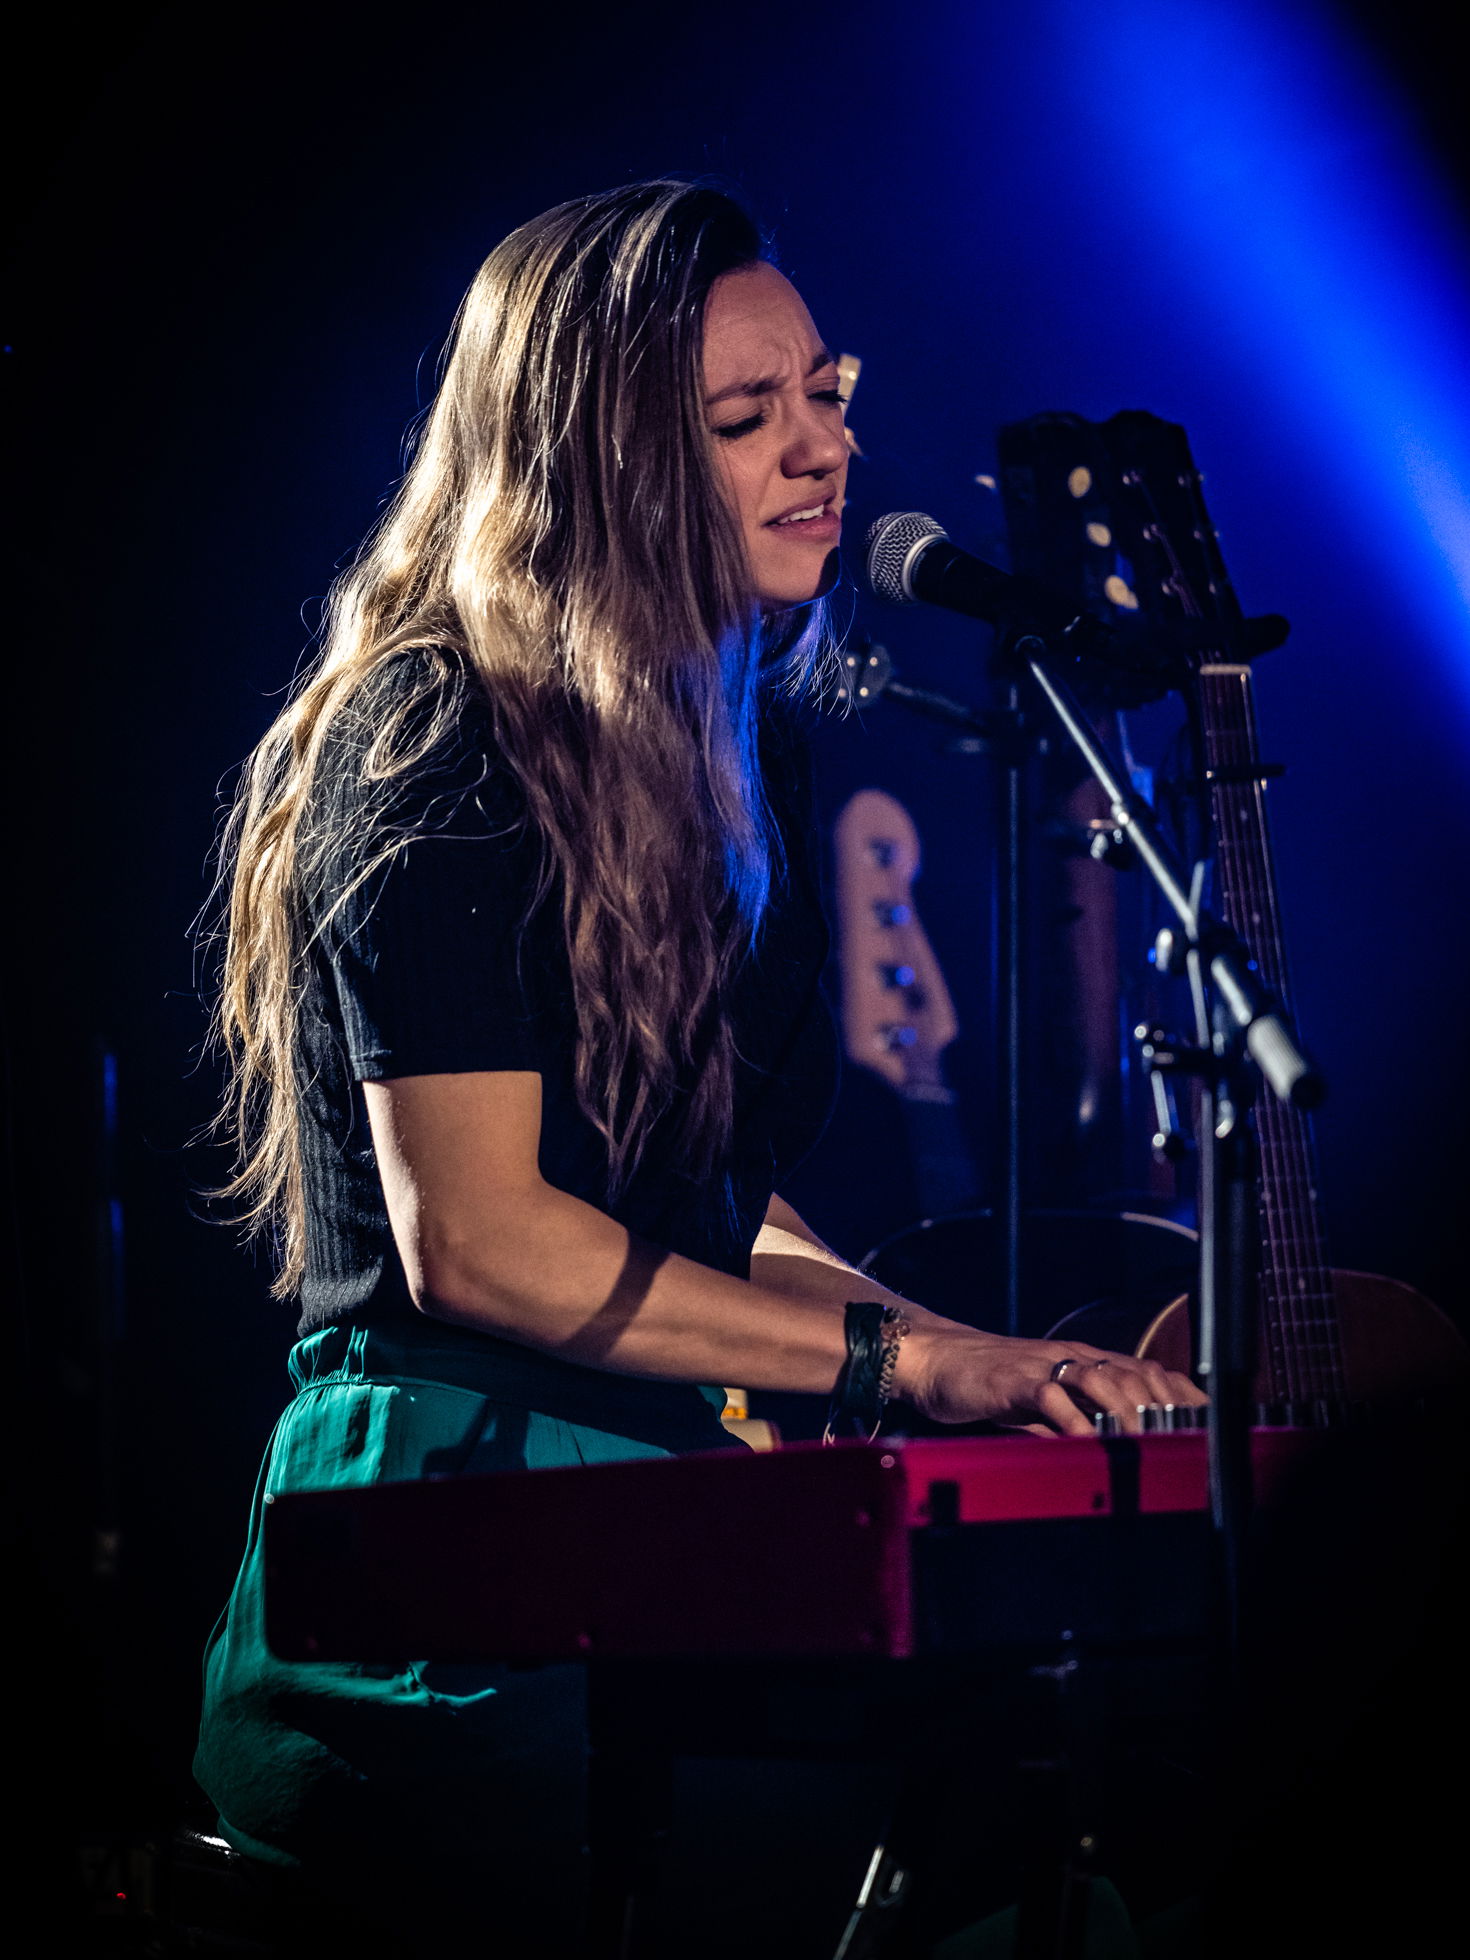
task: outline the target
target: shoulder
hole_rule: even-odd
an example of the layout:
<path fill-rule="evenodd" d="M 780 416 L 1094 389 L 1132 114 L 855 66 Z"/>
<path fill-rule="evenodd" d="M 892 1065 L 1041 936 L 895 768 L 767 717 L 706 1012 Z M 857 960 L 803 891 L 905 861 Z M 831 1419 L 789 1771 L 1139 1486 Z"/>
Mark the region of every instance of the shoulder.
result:
<path fill-rule="evenodd" d="M 462 656 L 447 648 L 403 649 L 376 665 L 338 706 L 324 729 L 310 799 L 316 821 L 340 835 L 351 832 L 382 847 L 405 837 L 500 828 L 522 816 L 523 805 L 496 738 L 492 706 L 479 679 Z"/>

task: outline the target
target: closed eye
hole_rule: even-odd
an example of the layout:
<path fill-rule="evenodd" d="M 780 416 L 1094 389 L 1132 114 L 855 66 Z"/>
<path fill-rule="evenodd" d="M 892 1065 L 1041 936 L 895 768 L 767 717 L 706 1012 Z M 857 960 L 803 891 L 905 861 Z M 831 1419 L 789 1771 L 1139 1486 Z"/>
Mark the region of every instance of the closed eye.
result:
<path fill-rule="evenodd" d="M 752 433 L 764 425 L 767 418 L 763 413 L 756 413 L 735 423 L 718 426 L 712 432 L 722 440 L 731 441 Z"/>
<path fill-rule="evenodd" d="M 753 433 L 765 424 L 767 417 L 764 412 L 758 412 L 736 422 L 715 427 L 712 433 L 722 440 L 732 441 Z M 814 392 L 808 399 L 838 408 L 845 408 L 848 398 L 838 387 Z"/>

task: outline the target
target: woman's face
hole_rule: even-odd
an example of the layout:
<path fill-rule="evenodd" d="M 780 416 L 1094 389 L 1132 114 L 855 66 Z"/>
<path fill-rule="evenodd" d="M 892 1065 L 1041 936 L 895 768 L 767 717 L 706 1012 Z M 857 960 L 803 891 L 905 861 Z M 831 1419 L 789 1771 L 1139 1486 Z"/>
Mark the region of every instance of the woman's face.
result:
<path fill-rule="evenodd" d="M 808 602 L 831 585 L 827 562 L 839 542 L 848 458 L 836 359 L 820 341 L 804 303 L 786 278 L 767 263 L 729 273 L 715 282 L 705 309 L 703 361 L 707 417 L 718 462 L 743 535 L 754 590 L 763 607 L 773 610 Z"/>

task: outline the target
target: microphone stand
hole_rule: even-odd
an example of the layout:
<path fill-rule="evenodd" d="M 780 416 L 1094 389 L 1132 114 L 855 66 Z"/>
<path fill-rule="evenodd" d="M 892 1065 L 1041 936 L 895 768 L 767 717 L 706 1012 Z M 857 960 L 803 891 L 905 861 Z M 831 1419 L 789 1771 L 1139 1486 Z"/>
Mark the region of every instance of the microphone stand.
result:
<path fill-rule="evenodd" d="M 1002 1138 L 999 1209 L 1002 1237 L 1002 1278 L 1005 1330 L 1012 1337 L 1021 1334 L 1023 1283 L 1021 1243 L 1026 1195 L 1023 1180 L 1023 950 L 1025 931 L 1024 833 L 1026 824 L 1027 768 L 1038 748 L 1035 735 L 1021 707 L 1017 678 L 1001 675 L 998 705 L 984 709 L 909 682 L 895 675 L 887 648 L 869 642 L 847 658 L 849 698 L 862 701 L 883 697 L 956 731 L 951 751 L 987 755 L 997 766 L 997 899 L 995 916 L 998 1118 Z"/>
<path fill-rule="evenodd" d="M 1274 1095 L 1301 1108 L 1315 1106 L 1325 1095 L 1325 1082 L 1301 1048 L 1242 937 L 1202 905 L 1204 866 L 1189 875 L 1161 836 L 1152 810 L 1112 760 L 1060 668 L 1075 659 L 1066 632 L 1050 637 L 1024 630 L 1009 641 L 1009 654 L 1023 661 L 1108 800 L 1112 822 L 1150 874 L 1176 918 L 1194 1005 L 1198 1049 L 1180 1062 L 1199 1074 L 1199 1279 L 1197 1291 L 1196 1370 L 1211 1399 L 1208 1422 L 1209 1496 L 1221 1587 L 1227 1665 L 1234 1676 L 1240 1654 L 1242 1546 L 1252 1502 L 1250 1445 L 1259 1240 L 1257 1150 L 1249 1114 L 1256 1084 L 1251 1061 Z"/>
<path fill-rule="evenodd" d="M 1069 627 L 1048 636 L 1023 627 L 1003 642 L 1003 655 L 1026 666 L 1107 799 L 1114 830 L 1148 871 L 1179 923 L 1173 942 L 1190 983 L 1198 1046 L 1173 1053 L 1170 1065 L 1199 1078 L 1199 1270 L 1192 1330 L 1196 1372 L 1211 1398 L 1208 1425 L 1210 1511 L 1222 1591 L 1224 1647 L 1232 1674 L 1239 1659 L 1242 1543 L 1252 1503 L 1250 1447 L 1259 1252 L 1258 1151 L 1250 1117 L 1258 1073 L 1280 1099 L 1301 1108 L 1315 1107 L 1327 1093 L 1323 1078 L 1302 1049 L 1242 937 L 1203 905 L 1204 865 L 1187 872 L 1160 833 L 1154 813 L 1109 754 L 1061 669 L 1086 651 L 1094 623 L 1084 614 Z M 985 711 L 897 679 L 885 648 L 872 647 L 861 662 L 861 699 L 883 695 L 962 731 L 970 741 L 1000 755 L 1015 784 L 1024 716 L 1017 687 L 1008 688 L 1006 708 Z M 1020 814 L 1007 800 L 1006 842 L 1013 865 Z M 1007 1076 L 1008 1101 L 1015 1121 L 1016 1084 Z M 1015 1284 L 1013 1251 L 1007 1277 Z"/>
<path fill-rule="evenodd" d="M 1003 879 L 997 911 L 1002 1046 L 1005 1059 L 1004 1085 L 1003 1220 L 1005 1256 L 1005 1299 L 1007 1332 L 1014 1337 L 1020 1334 L 1022 1289 L 1021 1242 L 1023 1219 L 1023 954 L 1027 917 L 1024 865 L 1024 831 L 1031 745 L 1019 739 L 1022 722 L 1019 689 L 1013 680 L 1006 685 L 1004 709 L 1012 735 L 1003 755 L 1001 836 L 1004 840 Z"/>
<path fill-rule="evenodd" d="M 1193 1334 L 1196 1369 L 1211 1398 L 1208 1414 L 1208 1489 L 1216 1596 L 1215 1664 L 1220 1670 L 1224 1718 L 1237 1706 L 1241 1686 L 1243 1551 L 1253 1498 L 1251 1449 L 1259 1255 L 1259 1158 L 1250 1113 L 1259 1073 L 1278 1097 L 1304 1108 L 1322 1100 L 1326 1085 L 1298 1044 L 1241 936 L 1203 906 L 1205 864 L 1187 872 L 1161 835 L 1152 809 L 1109 754 L 1061 669 L 1073 666 L 1087 630 L 1084 618 L 1074 639 L 1071 627 L 1050 637 L 1024 630 L 1002 639 L 1006 705 L 985 710 L 898 680 L 882 647 L 852 659 L 854 693 L 867 700 L 883 694 L 960 732 L 961 743 L 997 756 L 1007 774 L 1004 832 L 1008 864 L 1014 874 L 1019 861 L 1020 767 L 1035 738 L 1022 699 L 1022 662 L 1106 797 L 1118 842 L 1117 863 L 1142 862 L 1179 923 L 1171 941 L 1190 984 L 1198 1045 L 1192 1050 L 1175 1047 L 1168 1064 L 1197 1076 L 1199 1084 L 1198 1271 Z M 1023 1897 L 1016 1938 L 1016 1952 L 1056 1958 L 1080 1953 L 1085 1943 L 1085 1872 L 1076 1861 L 1075 1817 L 1067 1807 L 1062 1862 Z M 1032 1676 L 1055 1677 L 1058 1720 L 1066 1715 L 1064 1689 L 1077 1661 L 1066 1655 L 1055 1668 L 1032 1668 Z M 1015 928 L 1017 892 L 1007 890 L 1000 906 Z M 1011 1121 L 1018 1122 L 1018 1083 L 1007 1075 Z M 1011 1289 L 1018 1280 L 1012 1236 L 1008 1275 Z M 1070 1753 L 1064 1739 L 1055 1744 L 1058 1768 Z M 1071 1805 L 1077 1785 L 1068 1782 L 1063 1807 Z"/>

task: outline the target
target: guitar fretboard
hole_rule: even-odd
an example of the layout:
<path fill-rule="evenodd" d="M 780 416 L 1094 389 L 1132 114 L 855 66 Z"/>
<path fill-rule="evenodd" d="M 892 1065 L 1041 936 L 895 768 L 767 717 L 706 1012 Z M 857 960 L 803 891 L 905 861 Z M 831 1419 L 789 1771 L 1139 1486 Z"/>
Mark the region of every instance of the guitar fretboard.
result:
<path fill-rule="evenodd" d="M 1255 1114 L 1262 1158 L 1262 1356 L 1273 1400 L 1295 1402 L 1342 1398 L 1345 1382 L 1340 1333 L 1317 1204 L 1314 1145 L 1307 1117 L 1267 1092 L 1258 1101 Z M 1201 706 L 1215 826 L 1220 908 L 1228 922 L 1247 939 L 1271 988 L 1289 1007 L 1288 974 L 1272 865 L 1264 780 L 1261 775 L 1251 674 L 1247 665 L 1208 664 L 1200 669 Z"/>

